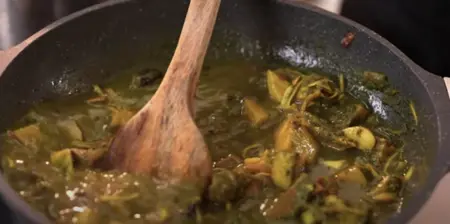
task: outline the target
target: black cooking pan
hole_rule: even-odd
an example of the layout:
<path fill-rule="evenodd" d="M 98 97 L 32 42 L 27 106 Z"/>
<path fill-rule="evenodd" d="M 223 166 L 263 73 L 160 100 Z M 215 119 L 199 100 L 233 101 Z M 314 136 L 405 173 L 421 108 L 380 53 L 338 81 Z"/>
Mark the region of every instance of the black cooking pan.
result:
<path fill-rule="evenodd" d="M 373 32 L 349 20 L 312 7 L 296 3 L 256 0 L 223 0 L 222 6 L 208 56 L 204 65 L 226 58 L 236 58 L 245 61 L 280 61 L 293 66 L 317 68 L 335 74 L 343 73 L 349 81 L 360 71 L 366 69 L 385 73 L 401 94 L 415 103 L 420 123 L 410 134 L 405 149 L 413 161 L 421 164 L 413 194 L 407 198 L 400 213 L 392 216 L 388 223 L 405 223 L 417 213 L 443 175 L 447 172 L 450 160 L 450 152 L 447 148 L 450 144 L 450 101 L 443 79 L 427 72 L 416 65 L 391 44 Z M 14 48 L 1 53 L 0 104 L 0 131 L 4 131 L 26 112 L 31 105 L 42 100 L 53 99 L 90 90 L 91 84 L 99 83 L 118 73 L 145 65 L 163 68 L 168 64 L 180 32 L 188 5 L 188 1 L 174 0 L 167 1 L 149 0 L 116 0 L 97 5 L 71 15 L 52 24 Z M 44 216 L 30 208 L 8 185 L 4 179 L 0 177 L 0 192 L 5 202 L 22 222 L 43 223 L 47 221 Z M 408 119 L 409 107 L 402 104 L 392 106 L 381 103 L 376 92 L 367 91 L 362 95 L 388 121 L 398 123 Z M 341 40 L 347 32 L 354 32 L 357 36 L 348 48 L 342 47 Z M 353 88 L 357 93 L 359 88 Z"/>

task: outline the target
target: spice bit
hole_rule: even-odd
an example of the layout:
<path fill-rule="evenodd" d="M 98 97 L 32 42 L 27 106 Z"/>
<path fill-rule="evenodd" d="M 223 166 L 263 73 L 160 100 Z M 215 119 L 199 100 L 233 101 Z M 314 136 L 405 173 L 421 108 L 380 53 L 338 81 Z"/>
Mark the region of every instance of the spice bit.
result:
<path fill-rule="evenodd" d="M 347 32 L 349 33 L 346 33 L 344 37 L 341 41 L 341 45 L 345 48 L 348 48 L 350 44 L 351 44 L 355 37 L 355 34 L 351 32 Z"/>

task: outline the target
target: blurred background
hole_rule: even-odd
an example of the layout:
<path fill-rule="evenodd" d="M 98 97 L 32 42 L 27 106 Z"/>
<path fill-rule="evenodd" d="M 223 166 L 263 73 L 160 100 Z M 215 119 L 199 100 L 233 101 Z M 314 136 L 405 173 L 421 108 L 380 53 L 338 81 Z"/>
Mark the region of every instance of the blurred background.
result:
<path fill-rule="evenodd" d="M 450 44 L 447 40 L 450 30 L 450 0 L 430 0 L 426 1 L 420 0 L 293 0 L 306 2 L 352 19 L 370 28 L 384 37 L 399 48 L 414 61 L 429 71 L 442 76 L 450 76 L 450 64 L 446 61 L 450 56 Z M 0 49 L 6 49 L 22 41 L 35 32 L 52 22 L 75 11 L 106 1 L 107 0 L 0 0 Z"/>
<path fill-rule="evenodd" d="M 0 49 L 4 50 L 22 41 L 37 31 L 54 21 L 71 13 L 95 4 L 96 4 L 106 1 L 104 0 L 0 0 Z"/>

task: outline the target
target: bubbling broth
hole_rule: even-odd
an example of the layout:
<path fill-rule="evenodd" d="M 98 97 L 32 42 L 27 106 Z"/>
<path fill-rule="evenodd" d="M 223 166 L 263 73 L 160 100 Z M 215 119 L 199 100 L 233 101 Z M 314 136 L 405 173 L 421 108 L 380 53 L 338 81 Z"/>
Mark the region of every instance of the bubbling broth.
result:
<path fill-rule="evenodd" d="M 380 121 L 370 107 L 347 92 L 346 81 L 343 76 L 330 76 L 316 72 L 244 62 L 235 62 L 206 67 L 202 73 L 197 94 L 197 107 L 196 122 L 205 138 L 214 162 L 211 185 L 202 193 L 189 184 L 168 185 L 150 177 L 135 175 L 114 170 L 104 171 L 95 163 L 104 155 L 115 132 L 123 125 L 151 98 L 163 76 L 163 71 L 148 68 L 117 76 L 103 85 L 94 85 L 91 92 L 36 105 L 9 131 L 3 135 L 2 167 L 5 178 L 25 201 L 56 223 L 111 223 L 279 223 L 375 223 L 396 211 L 401 204 L 405 189 L 414 172 L 414 166 L 403 158 L 403 136 Z M 385 88 L 386 76 L 375 72 L 364 72 L 365 82 L 373 88 Z"/>

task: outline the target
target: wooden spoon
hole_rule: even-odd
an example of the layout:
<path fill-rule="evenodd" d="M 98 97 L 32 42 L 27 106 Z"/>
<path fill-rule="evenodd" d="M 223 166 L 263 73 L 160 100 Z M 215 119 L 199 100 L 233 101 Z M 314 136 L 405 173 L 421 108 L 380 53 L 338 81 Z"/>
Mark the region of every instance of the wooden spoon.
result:
<path fill-rule="evenodd" d="M 192 181 L 201 187 L 205 187 L 209 180 L 212 172 L 212 164 L 210 155 L 201 133 L 192 118 L 195 114 L 194 105 L 194 97 L 200 73 L 215 23 L 221 0 L 191 0 L 179 41 L 173 57 L 161 85 L 149 102 L 119 130 L 112 142 L 109 150 L 101 163 L 108 168 L 113 168 L 132 173 L 149 175 L 171 183 L 179 183 L 184 180 Z"/>

